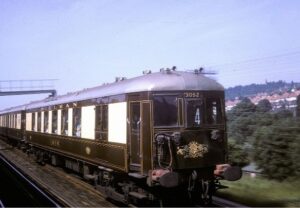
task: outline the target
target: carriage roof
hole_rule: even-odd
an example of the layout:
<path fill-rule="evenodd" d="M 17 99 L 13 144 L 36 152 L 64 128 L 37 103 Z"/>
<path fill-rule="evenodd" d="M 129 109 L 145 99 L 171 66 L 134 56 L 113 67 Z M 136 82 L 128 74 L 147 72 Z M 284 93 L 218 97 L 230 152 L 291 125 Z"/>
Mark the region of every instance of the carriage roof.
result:
<path fill-rule="evenodd" d="M 1 113 L 5 113 L 18 111 L 27 109 L 31 109 L 48 106 L 85 100 L 96 98 L 116 95 L 139 92 L 185 91 L 224 91 L 223 86 L 218 83 L 214 80 L 205 76 L 201 73 L 182 72 L 178 71 L 165 70 L 160 72 L 147 74 L 137 77 L 95 87 L 82 90 L 64 95 L 47 98 L 39 101 L 31 102 L 31 103 L 11 108 L 1 111 Z"/>

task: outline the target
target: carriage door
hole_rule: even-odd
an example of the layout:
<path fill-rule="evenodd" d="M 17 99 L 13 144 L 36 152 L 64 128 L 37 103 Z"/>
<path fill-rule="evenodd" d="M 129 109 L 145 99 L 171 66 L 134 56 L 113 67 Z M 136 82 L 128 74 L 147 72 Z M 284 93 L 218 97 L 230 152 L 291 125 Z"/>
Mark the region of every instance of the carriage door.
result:
<path fill-rule="evenodd" d="M 141 167 L 141 150 L 140 146 L 141 142 L 141 113 L 140 102 L 130 102 L 130 106 L 129 113 L 130 111 L 129 124 L 129 140 L 130 148 L 129 146 L 130 152 L 130 165 L 129 169 L 133 171 L 140 171 Z"/>
<path fill-rule="evenodd" d="M 152 145 L 151 138 L 152 138 L 151 133 L 151 103 L 148 101 L 142 101 L 140 102 L 130 102 L 130 110 L 129 108 L 130 116 L 129 134 L 130 154 L 130 165 L 129 169 L 132 171 L 138 171 L 142 174 L 148 174 L 148 170 L 151 169 L 151 160 L 152 156 L 151 151 L 151 143 Z"/>

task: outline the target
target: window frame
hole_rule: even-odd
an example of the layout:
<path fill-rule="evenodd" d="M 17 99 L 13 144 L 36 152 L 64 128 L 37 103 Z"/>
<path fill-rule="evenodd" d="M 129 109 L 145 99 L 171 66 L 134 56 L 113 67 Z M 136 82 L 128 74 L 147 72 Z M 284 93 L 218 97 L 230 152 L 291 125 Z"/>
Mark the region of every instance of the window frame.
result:
<path fill-rule="evenodd" d="M 109 118 L 108 111 L 108 104 L 102 104 L 100 105 L 96 105 L 95 108 L 95 139 L 97 140 L 104 141 L 108 141 L 108 116 Z M 100 125 L 98 125 L 98 122 L 100 116 Z M 106 125 L 103 125 L 104 122 L 102 121 L 105 121 L 106 118 Z M 99 111 L 101 112 L 99 117 Z"/>
<path fill-rule="evenodd" d="M 225 122 L 225 114 L 223 106 L 223 99 L 220 97 L 206 97 L 205 100 L 205 109 L 207 109 L 207 113 L 205 115 L 205 124 L 208 125 L 223 125 Z M 209 116 L 208 111 L 208 101 L 210 100 L 215 100 L 217 103 L 217 119 L 216 117 L 217 122 L 215 123 L 209 123 L 208 120 L 209 119 L 208 116 Z M 220 115 L 220 119 L 218 123 L 218 120 L 218 112 Z M 218 107 L 218 101 L 219 103 L 219 110 Z"/>
<path fill-rule="evenodd" d="M 59 110 L 55 109 L 53 111 L 52 109 L 51 123 L 52 123 L 51 128 L 51 134 L 58 134 L 58 111 Z M 56 133 L 54 130 L 54 124 L 53 126 L 54 122 L 56 125 Z M 54 114 L 56 114 L 56 118 L 54 121 L 55 116 L 54 118 Z M 57 113 L 54 113 L 55 112 Z"/>
<path fill-rule="evenodd" d="M 82 134 L 82 116 L 81 107 L 76 107 L 72 108 L 72 136 L 74 137 L 81 138 Z M 80 126 L 79 130 L 77 128 L 78 124 Z M 78 121 L 79 119 L 79 123 Z M 78 133 L 79 132 L 79 135 Z"/>
<path fill-rule="evenodd" d="M 37 132 L 42 132 L 42 112 L 38 111 L 37 114 Z"/>
<path fill-rule="evenodd" d="M 180 119 L 179 113 L 180 111 L 179 107 L 180 105 L 179 101 L 181 98 L 181 97 L 180 93 L 157 93 L 152 95 L 153 111 L 153 127 L 156 128 L 177 128 L 181 126 L 179 119 Z M 155 122 L 155 97 L 159 97 L 157 96 L 172 96 L 176 97 L 176 115 L 176 120 L 177 120 L 175 125 L 156 125 Z"/>
<path fill-rule="evenodd" d="M 185 117 L 184 121 L 185 127 L 188 128 L 195 129 L 203 127 L 204 124 L 205 126 L 205 114 L 206 116 L 205 109 L 205 98 L 202 96 L 198 98 L 184 98 L 184 108 L 185 114 L 184 119 Z M 188 110 L 188 101 L 198 101 L 196 100 L 201 100 L 202 102 L 201 106 L 202 106 L 200 110 L 200 122 L 199 126 L 189 126 L 188 123 L 188 112 L 187 114 Z"/>
<path fill-rule="evenodd" d="M 43 125 L 44 125 L 43 129 L 43 133 L 49 133 L 49 115 L 50 115 L 49 111 L 44 111 L 43 121 L 44 119 Z"/>
<path fill-rule="evenodd" d="M 67 108 L 63 108 L 65 109 L 61 109 L 61 135 L 64 136 L 68 136 L 69 134 L 69 109 Z M 68 132 L 65 132 L 66 131 Z"/>

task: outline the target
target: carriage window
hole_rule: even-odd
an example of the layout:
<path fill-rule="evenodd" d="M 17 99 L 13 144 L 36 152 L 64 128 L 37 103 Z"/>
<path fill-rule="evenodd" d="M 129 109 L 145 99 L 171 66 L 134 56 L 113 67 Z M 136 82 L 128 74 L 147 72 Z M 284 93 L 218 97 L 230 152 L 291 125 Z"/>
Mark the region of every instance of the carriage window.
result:
<path fill-rule="evenodd" d="M 36 117 L 38 117 L 37 122 L 37 131 L 40 132 L 41 132 L 41 112 L 38 112 L 38 116 Z"/>
<path fill-rule="evenodd" d="M 9 123 L 9 118 L 7 114 L 6 116 L 6 127 L 8 127 Z"/>
<path fill-rule="evenodd" d="M 16 128 L 16 114 L 13 114 L 13 124 L 12 128 Z"/>
<path fill-rule="evenodd" d="M 17 126 L 17 114 L 14 114 L 14 124 L 13 128 L 16 128 Z"/>
<path fill-rule="evenodd" d="M 49 120 L 49 116 L 48 118 L 49 113 L 50 112 L 46 111 L 44 113 L 44 132 L 46 133 L 50 133 L 48 132 Z"/>
<path fill-rule="evenodd" d="M 62 110 L 61 123 L 62 127 L 61 130 L 61 134 L 64 135 L 68 135 L 68 109 L 64 109 Z"/>
<path fill-rule="evenodd" d="M 103 118 L 102 116 L 103 122 L 103 129 L 104 131 L 108 131 L 108 105 L 104 105 L 102 108 L 102 112 Z"/>
<path fill-rule="evenodd" d="M 14 128 L 14 114 L 12 114 L 11 117 L 11 128 Z"/>
<path fill-rule="evenodd" d="M 35 131 L 35 126 L 36 120 L 35 113 L 32 113 L 32 131 Z"/>
<path fill-rule="evenodd" d="M 51 132 L 55 134 L 57 134 L 57 110 L 53 110 L 55 111 L 52 111 L 52 128 Z"/>
<path fill-rule="evenodd" d="M 82 136 L 81 135 L 81 108 L 73 108 L 73 128 L 72 135 L 78 137 Z"/>
<path fill-rule="evenodd" d="M 153 98 L 154 104 L 154 125 L 157 126 L 177 126 L 178 124 L 178 107 L 177 96 L 156 96 Z"/>
<path fill-rule="evenodd" d="M 17 114 L 16 117 L 16 127 L 17 129 L 21 129 L 21 125 L 22 121 L 21 118 L 21 114 Z"/>
<path fill-rule="evenodd" d="M 186 115 L 187 127 L 198 127 L 202 124 L 203 118 L 203 101 L 199 99 L 189 99 L 191 100 L 186 100 Z"/>
<path fill-rule="evenodd" d="M 14 123 L 15 119 L 14 118 L 14 114 L 12 114 L 11 117 L 11 128 L 14 128 Z"/>
<path fill-rule="evenodd" d="M 222 115 L 220 99 L 212 98 L 208 98 L 206 101 L 207 119 L 207 123 L 210 124 L 218 124 L 222 123 Z"/>
<path fill-rule="evenodd" d="M 101 106 L 96 106 L 96 115 L 95 119 L 96 121 L 96 127 L 95 138 L 98 139 L 105 140 L 107 139 L 108 123 L 108 107 L 107 105 L 103 105 Z"/>

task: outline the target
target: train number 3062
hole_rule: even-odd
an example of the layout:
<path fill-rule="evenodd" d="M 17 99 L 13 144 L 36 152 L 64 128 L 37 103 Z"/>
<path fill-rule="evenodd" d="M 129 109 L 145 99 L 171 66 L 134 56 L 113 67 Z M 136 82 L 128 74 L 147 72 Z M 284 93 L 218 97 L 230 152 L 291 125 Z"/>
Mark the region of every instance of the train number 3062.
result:
<path fill-rule="evenodd" d="M 200 97 L 200 93 L 198 92 L 185 92 L 184 95 L 185 98 L 199 98 Z"/>

